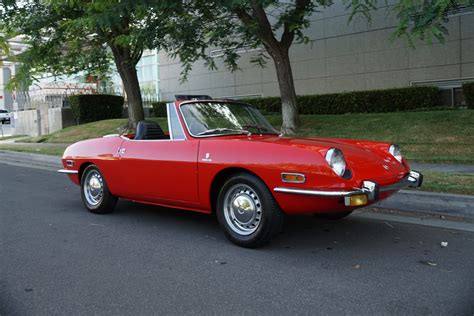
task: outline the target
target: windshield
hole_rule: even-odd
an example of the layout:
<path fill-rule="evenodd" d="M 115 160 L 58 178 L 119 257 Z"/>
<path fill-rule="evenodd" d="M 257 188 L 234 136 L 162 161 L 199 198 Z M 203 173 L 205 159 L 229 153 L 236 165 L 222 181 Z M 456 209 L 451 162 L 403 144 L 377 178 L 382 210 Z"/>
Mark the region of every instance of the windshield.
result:
<path fill-rule="evenodd" d="M 181 105 L 181 110 L 187 125 L 190 133 L 194 136 L 208 136 L 236 134 L 249 134 L 253 133 L 260 134 L 279 134 L 256 108 L 246 104 L 218 102 L 198 102 L 196 103 L 189 103 Z"/>

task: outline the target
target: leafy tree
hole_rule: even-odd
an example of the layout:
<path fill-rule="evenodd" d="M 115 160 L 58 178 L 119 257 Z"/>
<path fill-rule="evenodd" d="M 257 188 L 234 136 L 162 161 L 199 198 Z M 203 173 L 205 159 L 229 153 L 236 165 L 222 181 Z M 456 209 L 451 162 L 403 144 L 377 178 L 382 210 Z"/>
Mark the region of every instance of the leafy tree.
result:
<path fill-rule="evenodd" d="M 9 47 L 7 40 L 2 36 L 0 34 L 0 67 L 2 63 L 2 59 L 9 55 L 10 50 Z"/>
<path fill-rule="evenodd" d="M 318 10 L 322 10 L 332 4 L 332 0 L 294 0 L 290 1 L 270 0 L 195 0 L 189 2 L 175 23 L 175 36 L 168 45 L 172 48 L 172 57 L 179 57 L 183 65 L 184 79 L 195 61 L 200 58 L 204 59 L 212 70 L 216 67 L 214 59 L 210 57 L 206 49 L 210 47 L 218 47 L 223 49 L 225 66 L 232 71 L 238 69 L 239 49 L 247 48 L 251 49 L 264 47 L 265 51 L 259 54 L 251 61 L 262 66 L 266 63 L 266 53 L 272 58 L 276 68 L 282 103 L 282 134 L 293 134 L 299 124 L 293 75 L 288 53 L 293 42 L 308 43 L 308 39 L 303 32 L 310 24 L 309 17 Z M 416 40 L 430 41 L 433 37 L 442 41 L 448 32 L 444 25 L 447 21 L 447 12 L 457 6 L 472 5 L 474 0 L 429 0 L 406 0 L 394 4 L 391 8 L 398 18 L 398 25 L 392 37 L 406 36 L 413 45 Z M 352 12 L 348 23 L 357 15 L 362 15 L 370 21 L 371 15 L 378 7 L 379 2 L 387 6 L 386 0 L 345 0 L 348 9 Z"/>
<path fill-rule="evenodd" d="M 54 75 L 73 74 L 84 72 L 89 75 L 103 75 L 108 73 L 112 59 L 120 75 L 128 99 L 129 125 L 133 128 L 144 116 L 141 93 L 136 68 L 144 50 L 150 46 L 159 44 L 157 28 L 168 18 L 168 13 L 165 9 L 173 6 L 172 2 L 159 5 L 152 1 L 153 7 L 148 1 L 120 0 L 68 1 L 52 0 L 48 1 L 31 0 L 29 1 L 13 1 L 3 2 L 0 19 L 4 22 L 3 31 L 11 35 L 23 34 L 28 49 L 17 57 L 22 66 L 11 84 L 18 86 L 23 83 L 31 83 L 35 75 L 47 73 Z M 153 44 L 148 38 L 154 38 Z"/>
<path fill-rule="evenodd" d="M 215 67 L 215 61 L 207 53 L 206 48 L 213 47 L 221 47 L 224 52 L 224 62 L 231 71 L 238 69 L 237 60 L 239 56 L 237 52 L 239 49 L 258 48 L 263 47 L 265 52 L 261 51 L 252 61 L 262 66 L 266 63 L 267 53 L 272 58 L 275 65 L 281 95 L 283 120 L 282 133 L 287 134 L 294 134 L 299 122 L 292 68 L 289 59 L 289 50 L 294 41 L 303 42 L 308 42 L 302 31 L 310 25 L 309 17 L 319 7 L 329 4 L 328 0 L 313 1 L 309 0 L 282 1 L 276 0 L 249 0 L 219 1 L 194 0 L 189 2 L 175 23 L 174 28 L 177 36 L 168 43 L 169 49 L 173 52 L 171 56 L 178 56 L 183 64 L 183 72 L 184 78 L 194 62 L 200 58 L 205 59 L 211 69 Z"/>
<path fill-rule="evenodd" d="M 461 9 L 469 9 L 474 10 L 474 0 L 430 0 L 426 1 L 420 0 L 403 0 L 392 5 L 390 10 L 397 16 L 398 22 L 396 29 L 393 34 L 393 38 L 406 37 L 410 44 L 414 46 L 417 40 L 432 42 L 433 38 L 443 43 L 448 33 L 445 23 L 449 22 L 449 13 L 455 13 Z M 347 6 L 352 9 L 351 19 L 357 15 L 364 15 L 370 22 L 371 18 L 371 13 L 377 10 L 377 6 L 381 3 L 386 5 L 386 0 L 382 1 L 376 0 L 352 0 Z"/>

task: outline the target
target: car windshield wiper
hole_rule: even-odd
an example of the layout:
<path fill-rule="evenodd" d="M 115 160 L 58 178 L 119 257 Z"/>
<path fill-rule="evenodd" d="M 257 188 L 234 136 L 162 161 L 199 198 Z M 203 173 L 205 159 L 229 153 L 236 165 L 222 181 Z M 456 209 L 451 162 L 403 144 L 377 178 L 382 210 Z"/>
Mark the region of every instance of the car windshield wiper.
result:
<path fill-rule="evenodd" d="M 214 128 L 216 129 L 212 129 L 201 132 L 197 134 L 198 136 L 214 134 L 215 133 L 238 133 L 251 135 L 251 132 L 247 131 L 248 130 L 238 129 L 220 128 Z"/>
<path fill-rule="evenodd" d="M 277 134 L 279 134 L 273 131 L 272 131 L 265 127 L 261 127 L 261 126 L 255 124 L 255 125 L 250 124 L 248 125 L 244 125 L 241 127 L 246 128 L 255 128 L 258 132 L 260 134 L 266 133 Z"/>

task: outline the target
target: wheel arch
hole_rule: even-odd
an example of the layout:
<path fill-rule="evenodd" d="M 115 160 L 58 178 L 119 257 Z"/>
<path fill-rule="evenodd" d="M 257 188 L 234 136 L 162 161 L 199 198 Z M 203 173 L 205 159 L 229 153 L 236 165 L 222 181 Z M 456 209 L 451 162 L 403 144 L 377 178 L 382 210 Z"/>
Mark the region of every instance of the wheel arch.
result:
<path fill-rule="evenodd" d="M 82 176 L 86 168 L 91 165 L 93 165 L 95 164 L 89 161 L 86 161 L 84 162 L 80 165 L 78 175 L 78 180 L 80 184 L 81 182 Z"/>
<path fill-rule="evenodd" d="M 231 177 L 236 174 L 241 173 L 245 173 L 250 174 L 258 178 L 268 187 L 266 183 L 259 175 L 252 171 L 248 169 L 241 167 L 227 167 L 227 168 L 220 170 L 214 177 L 211 183 L 209 194 L 210 201 L 211 207 L 211 211 L 214 215 L 216 208 L 217 198 L 220 190 L 219 190 L 222 185 Z"/>

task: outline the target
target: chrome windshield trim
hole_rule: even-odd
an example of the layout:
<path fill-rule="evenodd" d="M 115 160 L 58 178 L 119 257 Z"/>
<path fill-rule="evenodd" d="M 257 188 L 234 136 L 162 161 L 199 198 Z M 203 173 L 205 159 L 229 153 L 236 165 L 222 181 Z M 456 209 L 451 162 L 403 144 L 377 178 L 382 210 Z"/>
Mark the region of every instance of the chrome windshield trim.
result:
<path fill-rule="evenodd" d="M 78 171 L 76 170 L 69 170 L 65 169 L 61 169 L 57 171 L 58 173 L 67 174 L 78 174 Z"/>
<path fill-rule="evenodd" d="M 170 137 L 170 140 L 176 141 L 183 140 L 187 140 L 186 134 L 184 130 L 184 128 L 180 119 L 179 118 L 178 112 L 176 111 L 176 107 L 174 102 L 170 102 L 166 104 L 167 116 L 168 129 Z M 173 132 L 171 118 L 172 111 L 176 116 L 177 122 L 182 133 L 183 137 L 182 139 L 180 138 L 176 139 L 176 138 L 173 134 Z"/>
<path fill-rule="evenodd" d="M 175 104 L 173 103 L 166 103 L 167 121 L 168 129 L 170 137 L 170 140 L 173 140 L 173 134 L 171 126 L 171 121 L 170 108 L 171 104 Z"/>
<path fill-rule="evenodd" d="M 245 136 L 249 136 L 248 134 L 240 132 L 240 133 L 211 134 L 205 135 L 194 135 L 191 131 L 189 127 L 185 116 L 184 115 L 182 111 L 182 106 L 187 104 L 207 102 L 212 103 L 231 103 L 238 104 L 246 106 L 253 106 L 248 104 L 240 102 L 229 100 L 221 100 L 215 99 L 213 100 L 193 100 L 185 101 L 179 104 L 179 110 L 181 117 L 182 117 L 189 135 L 190 135 L 195 138 L 217 137 L 220 136 L 238 136 L 242 135 Z M 267 132 L 269 133 L 255 133 L 255 135 L 279 135 L 279 133 L 273 133 Z"/>

